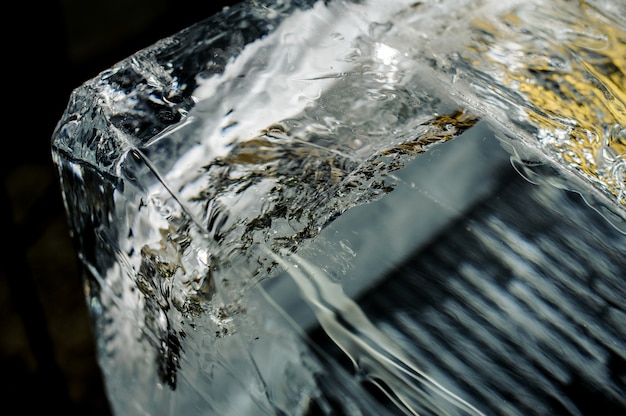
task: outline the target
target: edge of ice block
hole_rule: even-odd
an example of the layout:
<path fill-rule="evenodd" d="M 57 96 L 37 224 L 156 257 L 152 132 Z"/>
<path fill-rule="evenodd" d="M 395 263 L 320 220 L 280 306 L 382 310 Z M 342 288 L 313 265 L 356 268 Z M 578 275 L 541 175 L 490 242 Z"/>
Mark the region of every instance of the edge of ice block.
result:
<path fill-rule="evenodd" d="M 380 200 L 352 208 L 344 213 L 321 232 L 312 244 L 299 251 L 298 255 L 305 258 L 321 270 L 334 261 L 332 253 L 320 249 L 327 240 L 340 239 L 355 255 L 351 260 L 351 266 L 344 276 L 339 277 L 346 296 L 355 299 L 379 283 L 396 266 L 421 247 L 425 246 L 443 229 L 462 215 L 476 203 L 489 196 L 500 182 L 505 169 L 511 170 L 510 156 L 501 146 L 500 142 L 482 121 L 450 142 L 443 143 L 429 153 L 418 158 L 397 173 L 400 180 L 399 186 Z M 315 326 L 316 319 L 309 307 L 303 307 L 301 299 L 292 295 L 298 291 L 289 275 L 289 270 L 263 282 L 263 288 L 287 313 L 302 328 L 309 330 Z"/>

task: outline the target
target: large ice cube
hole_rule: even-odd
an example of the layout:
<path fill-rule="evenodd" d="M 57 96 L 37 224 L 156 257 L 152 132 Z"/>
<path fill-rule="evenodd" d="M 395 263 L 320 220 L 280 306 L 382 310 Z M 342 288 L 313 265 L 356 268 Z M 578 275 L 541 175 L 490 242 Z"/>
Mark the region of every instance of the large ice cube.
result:
<path fill-rule="evenodd" d="M 617 409 L 626 409 L 623 365 L 626 359 L 625 294 L 626 203 L 624 9 L 609 2 L 469 1 L 343 1 L 244 2 L 137 53 L 76 88 L 51 142 L 71 229 L 85 273 L 85 286 L 109 399 L 116 414 L 501 414 L 585 414 L 587 398 Z"/>

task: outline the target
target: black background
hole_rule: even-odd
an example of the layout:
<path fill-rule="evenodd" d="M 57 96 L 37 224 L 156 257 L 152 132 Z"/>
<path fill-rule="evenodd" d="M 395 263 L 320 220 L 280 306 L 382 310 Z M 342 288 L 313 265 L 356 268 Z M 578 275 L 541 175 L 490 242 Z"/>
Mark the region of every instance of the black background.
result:
<path fill-rule="evenodd" d="M 114 0 L 106 1 L 65 0 L 61 1 L 25 1 L 5 4 L 2 42 L 3 92 L 2 174 L 1 213 L 4 240 L 0 271 L 0 349 L 3 409 L 14 409 L 15 414 L 29 414 L 42 411 L 67 415 L 107 415 L 111 413 L 104 391 L 76 258 L 69 235 L 55 168 L 50 157 L 50 140 L 57 122 L 65 109 L 72 90 L 134 52 L 218 12 L 233 1 Z"/>

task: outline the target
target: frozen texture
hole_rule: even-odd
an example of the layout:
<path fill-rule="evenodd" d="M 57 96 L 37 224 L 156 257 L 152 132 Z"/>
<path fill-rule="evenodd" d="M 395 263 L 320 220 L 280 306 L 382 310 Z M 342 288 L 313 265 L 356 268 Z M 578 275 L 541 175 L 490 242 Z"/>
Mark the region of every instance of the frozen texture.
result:
<path fill-rule="evenodd" d="M 443 0 L 445 1 L 340 1 L 243 2 L 129 57 L 75 90 L 53 136 L 52 147 L 72 232 L 85 273 L 86 297 L 91 311 L 109 397 L 115 414 L 462 414 L 585 414 L 584 396 L 626 410 L 623 367 L 626 359 L 624 256 L 626 241 L 626 9 L 618 2 Z"/>

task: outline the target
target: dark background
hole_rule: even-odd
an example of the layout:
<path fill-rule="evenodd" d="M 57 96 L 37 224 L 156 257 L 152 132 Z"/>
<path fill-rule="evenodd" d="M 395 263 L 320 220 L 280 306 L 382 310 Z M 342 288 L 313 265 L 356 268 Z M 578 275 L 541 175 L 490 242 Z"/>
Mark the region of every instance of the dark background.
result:
<path fill-rule="evenodd" d="M 0 259 L 0 376 L 3 382 L 2 403 L 4 409 L 16 409 L 14 413 L 27 414 L 38 411 L 68 415 L 111 415 L 95 355 L 95 348 L 76 258 L 69 235 L 55 168 L 50 157 L 50 140 L 57 122 L 61 117 L 73 89 L 134 52 L 216 13 L 232 1 L 158 0 L 119 0 L 105 1 L 65 0 L 61 1 L 24 1 L 5 6 L 2 42 L 3 90 L 3 121 L 1 174 L 2 178 L 1 206 L 2 230 L 5 238 Z"/>

